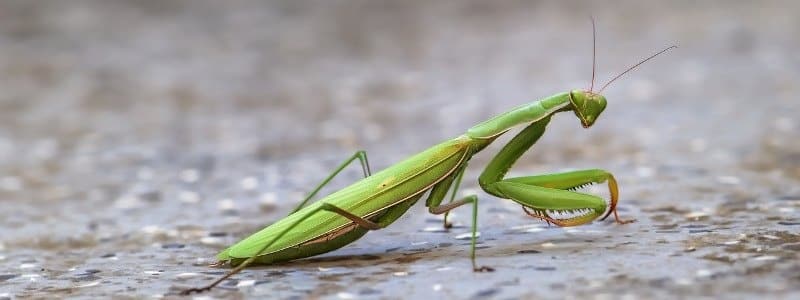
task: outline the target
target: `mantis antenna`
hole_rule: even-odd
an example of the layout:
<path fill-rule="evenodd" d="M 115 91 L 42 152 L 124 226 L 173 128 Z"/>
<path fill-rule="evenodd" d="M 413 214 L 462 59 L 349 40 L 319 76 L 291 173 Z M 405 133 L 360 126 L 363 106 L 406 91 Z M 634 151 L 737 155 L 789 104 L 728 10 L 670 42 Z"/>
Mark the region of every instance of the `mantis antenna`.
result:
<path fill-rule="evenodd" d="M 596 30 L 595 21 L 592 15 L 590 17 L 592 25 L 593 49 L 592 47 L 593 52 L 592 59 L 593 57 L 592 68 L 592 73 L 591 82 L 589 90 L 590 94 L 592 92 L 595 80 L 596 60 Z"/>
<path fill-rule="evenodd" d="M 676 45 L 672 45 L 642 60 L 638 63 L 630 67 L 621 73 L 610 80 L 604 85 L 602 87 L 597 93 L 601 93 L 608 85 L 616 80 L 625 74 L 632 70 L 651 59 L 669 50 L 677 47 Z"/>

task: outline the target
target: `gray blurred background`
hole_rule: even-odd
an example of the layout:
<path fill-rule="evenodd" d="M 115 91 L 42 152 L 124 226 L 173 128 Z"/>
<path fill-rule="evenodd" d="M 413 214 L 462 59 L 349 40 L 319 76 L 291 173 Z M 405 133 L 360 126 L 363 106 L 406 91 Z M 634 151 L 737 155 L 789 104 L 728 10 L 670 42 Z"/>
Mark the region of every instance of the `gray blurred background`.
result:
<path fill-rule="evenodd" d="M 350 299 L 437 296 L 447 298 L 607 298 L 678 297 L 788 298 L 800 296 L 800 119 L 800 18 L 794 1 L 603 1 L 0 1 L 0 299 L 67 297 L 161 298 L 186 287 L 205 283 L 227 270 L 207 267 L 219 250 L 288 213 L 335 165 L 358 149 L 367 150 L 374 169 L 384 168 L 514 106 L 562 91 L 588 88 L 591 71 L 591 14 L 597 21 L 597 86 L 642 58 L 671 44 L 680 46 L 613 83 L 605 92 L 610 105 L 593 128 L 585 131 L 571 114 L 556 116 L 542 140 L 510 172 L 515 176 L 593 167 L 608 169 L 618 177 L 622 193 L 620 215 L 640 221 L 626 226 L 607 221 L 574 228 L 554 228 L 525 216 L 516 204 L 482 194 L 474 179 L 508 136 L 474 158 L 461 191 L 481 196 L 479 263 L 496 267 L 495 273 L 471 273 L 468 256 L 469 207 L 456 210 L 453 219 L 459 225 L 448 232 L 439 231 L 441 221 L 419 204 L 390 228 L 369 234 L 350 246 L 318 258 L 247 270 L 206 296 Z M 334 181 L 327 193 L 358 179 L 360 169 L 354 166 Z M 586 190 L 605 196 L 603 185 Z"/>

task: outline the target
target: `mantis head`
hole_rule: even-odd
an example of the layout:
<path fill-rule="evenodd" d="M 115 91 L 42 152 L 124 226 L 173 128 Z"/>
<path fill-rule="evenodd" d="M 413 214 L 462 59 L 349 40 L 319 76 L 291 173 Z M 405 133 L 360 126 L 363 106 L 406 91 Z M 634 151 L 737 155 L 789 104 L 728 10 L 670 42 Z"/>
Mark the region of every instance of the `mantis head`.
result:
<path fill-rule="evenodd" d="M 625 74 L 629 72 L 645 62 L 669 50 L 678 47 L 673 45 L 666 48 L 637 63 L 610 80 L 600 88 L 598 92 L 593 92 L 595 70 L 593 65 L 591 85 L 588 90 L 574 90 L 569 93 L 569 96 L 572 107 L 571 108 L 580 120 L 584 128 L 591 127 L 598 117 L 606 107 L 607 101 L 605 97 L 600 94 L 610 84 Z"/>
<path fill-rule="evenodd" d="M 636 68 L 640 65 L 661 54 L 669 50 L 678 47 L 674 45 L 668 47 L 642 60 L 616 76 L 607 82 L 600 88 L 598 92 L 593 92 L 595 80 L 596 58 L 596 30 L 593 16 L 591 19 L 592 27 L 593 46 L 592 63 L 592 73 L 590 85 L 588 90 L 574 90 L 569 93 L 570 101 L 572 105 L 572 109 L 580 120 L 585 129 L 593 125 L 597 118 L 602 112 L 606 108 L 607 102 L 606 98 L 600 94 L 610 84 L 625 74 Z"/>
<path fill-rule="evenodd" d="M 569 93 L 572 109 L 580 120 L 584 128 L 591 127 L 606 107 L 607 102 L 605 97 L 599 94 L 581 90 L 574 90 Z"/>

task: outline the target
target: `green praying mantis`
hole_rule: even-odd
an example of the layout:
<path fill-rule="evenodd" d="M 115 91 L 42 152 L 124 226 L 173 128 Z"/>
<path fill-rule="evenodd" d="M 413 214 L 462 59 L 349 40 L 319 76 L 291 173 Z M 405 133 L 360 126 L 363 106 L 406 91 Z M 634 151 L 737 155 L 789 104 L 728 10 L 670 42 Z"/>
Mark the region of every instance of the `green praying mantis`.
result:
<path fill-rule="evenodd" d="M 236 268 L 207 286 L 182 290 L 183 295 L 209 290 L 252 263 L 268 264 L 310 257 L 338 249 L 360 238 L 369 231 L 385 228 L 397 220 L 428 191 L 426 206 L 431 214 L 444 214 L 444 226 L 448 229 L 447 212 L 463 205 L 472 205 L 470 258 L 474 272 L 494 271 L 489 267 L 477 265 L 475 253 L 479 197 L 472 195 L 455 200 L 462 177 L 471 158 L 509 130 L 521 125 L 528 124 L 502 148 L 484 169 L 478 180 L 480 187 L 489 194 L 519 203 L 527 215 L 560 226 L 576 226 L 590 222 L 601 216 L 603 220 L 613 213 L 616 223 L 623 224 L 635 221 L 620 219 L 617 212 L 619 194 L 616 180 L 610 172 L 599 169 L 592 169 L 510 178 L 504 177 L 511 167 L 543 134 L 554 114 L 572 111 L 585 129 L 591 127 L 606 107 L 608 101 L 600 93 L 612 82 L 650 59 L 677 46 L 670 46 L 634 65 L 610 80 L 597 92 L 593 92 L 595 67 L 593 54 L 592 80 L 588 90 L 572 90 L 519 106 L 468 129 L 464 134 L 441 143 L 410 157 L 375 174 L 371 173 L 366 153 L 360 150 L 341 164 L 287 216 L 224 250 L 217 255 L 220 264 L 229 263 Z M 330 181 L 356 159 L 360 162 L 365 178 L 329 195 L 310 205 L 305 205 Z M 605 183 L 609 186 L 610 204 L 600 197 L 575 191 L 584 185 Z M 441 203 L 452 188 L 448 204 Z"/>

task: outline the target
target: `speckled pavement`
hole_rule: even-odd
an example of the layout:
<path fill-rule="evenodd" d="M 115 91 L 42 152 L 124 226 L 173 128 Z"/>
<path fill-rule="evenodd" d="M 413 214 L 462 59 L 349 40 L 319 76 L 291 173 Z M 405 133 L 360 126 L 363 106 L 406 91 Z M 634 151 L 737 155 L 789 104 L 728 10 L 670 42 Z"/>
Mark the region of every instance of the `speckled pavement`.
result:
<path fill-rule="evenodd" d="M 620 226 L 609 220 L 572 228 L 550 227 L 525 215 L 518 205 L 482 193 L 474 178 L 508 136 L 472 159 L 461 192 L 480 196 L 478 261 L 497 270 L 492 273 L 472 273 L 469 261 L 469 207 L 454 211 L 455 228 L 441 231 L 441 220 L 418 204 L 394 224 L 337 251 L 306 260 L 247 269 L 217 289 L 194 298 L 383 299 L 438 297 L 449 299 L 504 299 L 579 298 L 602 299 L 749 298 L 788 299 L 800 297 L 800 98 L 800 23 L 795 2 L 667 2 L 617 1 L 593 4 L 573 1 L 268 1 L 1 1 L 0 6 L 0 299 L 176 298 L 180 289 L 207 283 L 229 269 L 207 267 L 218 251 L 287 214 L 334 166 L 358 149 L 367 150 L 374 169 L 383 168 L 514 106 L 559 92 L 588 86 L 591 73 L 591 14 L 597 21 L 598 85 L 645 56 L 673 43 L 680 47 L 646 64 L 604 90 L 610 105 L 594 126 L 586 131 L 572 115 L 558 114 L 539 143 L 510 171 L 513 176 L 595 167 L 613 171 L 621 187 L 620 215 L 639 222 Z M 353 166 L 334 181 L 326 193 L 360 178 L 360 168 Z M 588 187 L 588 192 L 606 195 L 604 186 Z"/>

